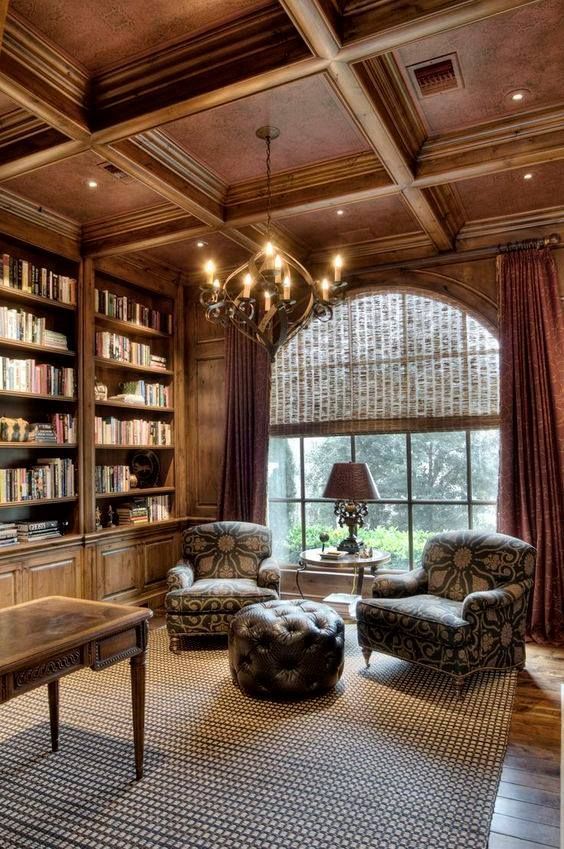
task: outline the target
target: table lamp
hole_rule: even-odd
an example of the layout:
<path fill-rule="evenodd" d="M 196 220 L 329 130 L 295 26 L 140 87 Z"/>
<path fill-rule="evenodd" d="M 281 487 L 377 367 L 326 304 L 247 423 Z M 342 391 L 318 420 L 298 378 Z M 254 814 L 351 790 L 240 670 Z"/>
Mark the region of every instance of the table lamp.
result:
<path fill-rule="evenodd" d="M 338 546 L 339 551 L 345 551 L 350 554 L 358 554 L 362 546 L 356 535 L 358 527 L 362 527 L 368 511 L 366 501 L 379 499 L 379 494 L 371 473 L 369 467 L 364 463 L 343 462 L 334 464 L 322 497 L 335 500 L 335 511 L 340 527 L 347 526 L 349 534 Z"/>

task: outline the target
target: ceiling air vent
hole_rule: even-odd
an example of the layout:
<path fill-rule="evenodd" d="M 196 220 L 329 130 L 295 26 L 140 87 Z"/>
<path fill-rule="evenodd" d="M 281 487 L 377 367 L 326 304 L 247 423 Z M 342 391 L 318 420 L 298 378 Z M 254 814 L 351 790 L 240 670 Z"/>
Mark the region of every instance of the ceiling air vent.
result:
<path fill-rule="evenodd" d="M 108 162 L 99 163 L 99 167 L 103 169 L 107 173 L 115 179 L 121 182 L 125 183 L 129 183 L 133 182 L 133 178 L 128 174 L 113 164 Z"/>
<path fill-rule="evenodd" d="M 406 67 L 419 98 L 424 98 L 464 87 L 456 52 L 445 56 L 438 57 Z"/>

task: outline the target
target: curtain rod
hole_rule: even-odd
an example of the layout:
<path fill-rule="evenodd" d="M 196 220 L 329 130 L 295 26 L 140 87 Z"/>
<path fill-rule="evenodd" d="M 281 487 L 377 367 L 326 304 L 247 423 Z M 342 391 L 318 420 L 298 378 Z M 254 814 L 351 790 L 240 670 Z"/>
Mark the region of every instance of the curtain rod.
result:
<path fill-rule="evenodd" d="M 546 247 L 555 246 L 561 242 L 560 234 L 554 233 L 542 238 L 528 240 L 516 241 L 498 245 L 499 252 L 503 253 L 527 249 L 539 249 Z"/>

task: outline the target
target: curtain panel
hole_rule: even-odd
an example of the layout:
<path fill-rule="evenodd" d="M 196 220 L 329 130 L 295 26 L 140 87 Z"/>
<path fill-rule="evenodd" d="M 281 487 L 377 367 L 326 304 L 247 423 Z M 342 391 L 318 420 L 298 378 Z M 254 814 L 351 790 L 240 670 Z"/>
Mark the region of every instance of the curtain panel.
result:
<path fill-rule="evenodd" d="M 226 330 L 226 415 L 224 439 L 224 451 L 218 510 L 219 518 L 223 520 L 247 521 L 265 525 L 267 506 L 267 478 L 271 366 L 268 354 L 261 346 L 249 339 L 230 325 Z"/>
<path fill-rule="evenodd" d="M 536 642 L 560 642 L 563 638 L 564 571 L 562 456 L 562 442 L 564 435 L 564 406 L 562 379 L 564 328 L 559 299 L 556 265 L 549 249 L 517 251 L 499 256 L 497 262 L 500 320 L 501 450 L 498 512 L 498 530 L 526 540 L 537 548 L 537 567 L 529 615 L 529 634 Z"/>

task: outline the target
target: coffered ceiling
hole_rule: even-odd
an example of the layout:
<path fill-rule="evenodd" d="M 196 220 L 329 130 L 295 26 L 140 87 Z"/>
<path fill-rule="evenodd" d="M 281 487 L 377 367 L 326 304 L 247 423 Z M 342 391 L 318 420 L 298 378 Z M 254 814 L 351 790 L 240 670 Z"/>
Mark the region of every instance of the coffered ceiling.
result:
<path fill-rule="evenodd" d="M 273 148 L 273 218 L 277 237 L 304 258 L 322 262 L 329 251 L 339 247 L 351 269 L 407 259 L 469 250 L 513 238 L 561 232 L 564 219 L 564 102 L 560 89 L 564 66 L 560 34 L 562 0 L 424 0 L 416 4 L 378 0 L 193 0 L 48 0 L 9 0 L 0 57 L 0 226 L 7 227 L 9 214 L 45 225 L 94 256 L 126 254 L 167 264 L 193 280 L 209 254 L 225 268 L 238 264 L 263 241 L 266 209 L 263 144 L 254 136 L 256 128 L 268 122 L 282 131 Z"/>

